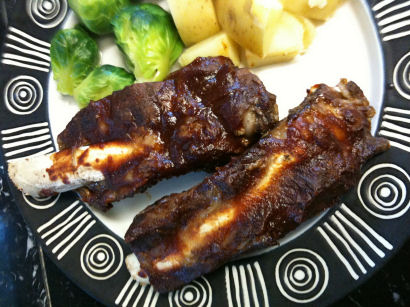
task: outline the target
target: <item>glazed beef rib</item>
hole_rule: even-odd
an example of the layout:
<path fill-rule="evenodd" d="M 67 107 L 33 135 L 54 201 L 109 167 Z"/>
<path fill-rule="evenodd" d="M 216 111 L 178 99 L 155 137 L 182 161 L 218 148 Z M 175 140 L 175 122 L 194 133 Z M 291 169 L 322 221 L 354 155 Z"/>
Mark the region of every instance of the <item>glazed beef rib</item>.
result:
<path fill-rule="evenodd" d="M 135 254 L 127 257 L 127 265 L 134 278 L 151 283 L 160 293 L 173 290 L 205 273 L 211 272 L 233 258 L 250 251 L 274 245 L 281 238 L 308 218 L 336 203 L 339 196 L 357 183 L 362 165 L 374 155 L 388 149 L 389 145 L 386 139 L 372 137 L 370 120 L 374 113 L 363 93 L 355 83 L 343 80 L 336 88 L 320 85 L 312 87 L 305 101 L 254 146 L 196 186 L 185 192 L 164 197 L 138 214 L 125 235 L 125 239 Z"/>
<path fill-rule="evenodd" d="M 227 162 L 232 155 L 240 154 L 263 134 L 274 126 L 278 119 L 276 97 L 268 92 L 260 80 L 248 70 L 236 68 L 228 58 L 217 57 L 215 58 L 199 58 L 189 65 L 171 74 L 164 82 L 135 84 L 98 101 L 92 102 L 85 108 L 79 111 L 59 136 L 58 141 L 61 151 L 55 154 L 16 161 L 9 164 L 9 173 L 16 186 L 26 193 L 36 196 L 44 196 L 77 188 L 83 201 L 104 211 L 112 207 L 111 203 L 140 192 L 162 179 L 183 174 L 195 170 L 213 167 Z"/>

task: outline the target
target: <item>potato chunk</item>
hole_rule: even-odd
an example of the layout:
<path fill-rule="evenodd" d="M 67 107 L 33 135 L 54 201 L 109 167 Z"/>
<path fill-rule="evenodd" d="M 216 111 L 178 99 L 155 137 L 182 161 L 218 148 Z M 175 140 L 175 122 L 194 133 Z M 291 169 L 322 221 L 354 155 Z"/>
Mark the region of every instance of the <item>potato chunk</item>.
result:
<path fill-rule="evenodd" d="M 181 38 L 186 46 L 192 45 L 215 34 L 220 31 L 220 29 L 216 14 L 212 0 L 167 0 L 176 26 Z"/>
<path fill-rule="evenodd" d="M 258 55 L 263 56 L 267 54 L 272 41 L 272 35 L 279 19 L 282 13 L 282 3 L 278 0 L 236 0 L 232 1 L 224 0 L 215 0 L 214 2 L 217 16 L 222 29 L 234 40 L 240 45 Z"/>
<path fill-rule="evenodd" d="M 224 56 L 228 57 L 232 60 L 235 65 L 239 66 L 240 62 L 239 52 L 238 45 L 223 32 L 217 34 L 190 47 L 183 52 L 178 61 L 181 66 L 187 65 L 198 57 L 215 56 Z"/>
<path fill-rule="evenodd" d="M 310 18 L 317 20 L 326 20 L 331 17 L 338 6 L 342 0 L 281 0 L 285 10 L 301 15 L 305 17 Z"/>
<path fill-rule="evenodd" d="M 248 50 L 245 51 L 245 57 L 248 67 L 254 67 L 266 65 L 274 63 L 288 61 L 292 59 L 297 55 L 302 52 L 305 48 L 304 40 L 305 30 L 304 26 L 298 18 L 284 11 L 276 26 L 276 28 L 273 34 L 273 38 L 267 56 L 261 57 Z"/>
<path fill-rule="evenodd" d="M 312 43 L 316 35 L 316 28 L 312 21 L 302 16 L 294 16 L 297 17 L 302 24 L 303 24 L 305 32 L 304 33 L 304 38 L 303 40 L 304 44 L 304 48 L 303 52 L 305 52 L 309 47 Z"/>

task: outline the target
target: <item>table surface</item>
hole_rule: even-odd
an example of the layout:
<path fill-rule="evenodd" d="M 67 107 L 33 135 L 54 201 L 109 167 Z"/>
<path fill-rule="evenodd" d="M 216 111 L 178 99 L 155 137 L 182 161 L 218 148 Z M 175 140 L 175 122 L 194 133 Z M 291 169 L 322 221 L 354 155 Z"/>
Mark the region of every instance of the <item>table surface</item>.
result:
<path fill-rule="evenodd" d="M 7 185 L 1 178 L 5 178 L 4 169 L 0 167 L 0 247 L 0 260 L 0 306 L 102 306 L 71 282 L 65 276 L 43 253 L 36 242 L 31 231 L 26 225 L 12 200 L 4 196 L 9 196 Z M 363 285 L 334 305 L 338 307 L 351 306 L 410 306 L 410 239 L 399 252 L 391 259 L 389 263 L 373 276 Z"/>

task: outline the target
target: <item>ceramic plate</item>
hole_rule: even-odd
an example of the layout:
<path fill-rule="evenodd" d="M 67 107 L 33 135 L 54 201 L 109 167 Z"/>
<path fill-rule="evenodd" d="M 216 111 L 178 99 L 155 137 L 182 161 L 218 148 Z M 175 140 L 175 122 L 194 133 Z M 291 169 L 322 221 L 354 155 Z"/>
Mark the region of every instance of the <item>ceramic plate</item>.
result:
<path fill-rule="evenodd" d="M 184 190 L 201 181 L 206 174 L 199 172 L 161 182 L 144 193 L 122 202 L 107 214 L 95 211 L 79 201 L 74 193 L 66 193 L 43 199 L 29 197 L 12 188 L 12 195 L 22 214 L 49 256 L 65 274 L 84 290 L 106 305 L 137 306 L 278 306 L 305 304 L 317 306 L 326 305 L 342 297 L 365 281 L 395 253 L 409 236 L 410 179 L 409 175 L 410 141 L 410 5 L 408 1 L 367 1 L 351 0 L 345 2 L 332 19 L 318 27 L 316 39 L 306 54 L 289 63 L 270 66 L 254 70 L 269 90 L 277 95 L 281 118 L 286 116 L 288 109 L 297 105 L 303 100 L 307 88 L 316 83 L 336 84 L 340 78 L 347 78 L 359 84 L 377 111 L 373 124 L 373 133 L 388 138 L 393 146 L 389 151 L 373 159 L 365 166 L 360 182 L 350 193 L 344 195 L 340 204 L 309 221 L 281 240 L 280 245 L 229 263 L 215 272 L 200 278 L 179 290 L 168 294 L 159 295 L 151 286 L 141 286 L 132 280 L 124 264 L 124 259 L 130 252 L 122 238 L 134 215 L 149 204 L 167 194 Z M 26 0 L 22 1 L 1 1 L 2 8 L 0 96 L 0 164 L 5 165 L 12 159 L 53 152 L 57 149 L 55 139 L 79 108 L 71 98 L 61 96 L 57 91 L 50 67 L 49 47 L 52 36 L 59 28 L 73 26 L 77 20 L 64 0 Z M 123 66 L 122 57 L 111 36 L 99 39 L 103 63 Z"/>

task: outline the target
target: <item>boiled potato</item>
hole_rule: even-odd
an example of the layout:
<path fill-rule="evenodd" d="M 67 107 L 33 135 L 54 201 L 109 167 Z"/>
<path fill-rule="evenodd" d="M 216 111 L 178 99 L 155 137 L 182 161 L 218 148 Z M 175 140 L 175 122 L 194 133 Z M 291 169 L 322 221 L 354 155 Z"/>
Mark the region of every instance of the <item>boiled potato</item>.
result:
<path fill-rule="evenodd" d="M 190 47 L 183 52 L 178 61 L 181 66 L 184 66 L 190 63 L 198 57 L 215 56 L 224 56 L 228 57 L 232 60 L 234 64 L 238 66 L 240 63 L 240 59 L 238 45 L 223 32 L 221 32 L 213 36 Z"/>
<path fill-rule="evenodd" d="M 261 57 L 248 50 L 245 51 L 245 59 L 249 67 L 254 67 L 272 64 L 274 63 L 288 61 L 292 59 L 304 50 L 305 47 L 304 42 L 305 29 L 303 24 L 298 18 L 284 11 L 276 26 L 276 29 L 273 34 L 273 38 L 267 56 Z"/>
<path fill-rule="evenodd" d="M 304 17 L 300 16 L 294 16 L 297 17 L 302 24 L 303 24 L 305 32 L 304 33 L 304 41 L 303 39 L 304 45 L 304 50 L 305 52 L 312 43 L 316 35 L 316 28 L 314 24 L 308 19 Z"/>
<path fill-rule="evenodd" d="M 317 20 L 326 20 L 331 17 L 338 6 L 342 0 L 281 0 L 285 10 L 301 15 L 305 17 L 310 18 Z"/>
<path fill-rule="evenodd" d="M 277 23 L 282 13 L 282 5 L 279 0 L 214 0 L 217 17 L 222 28 L 228 35 L 240 45 L 258 55 L 263 56 L 267 54 L 271 44 L 274 30 Z"/>
<path fill-rule="evenodd" d="M 220 29 L 212 0 L 167 0 L 176 26 L 181 38 L 186 46 L 192 45 L 215 34 L 220 31 Z"/>

